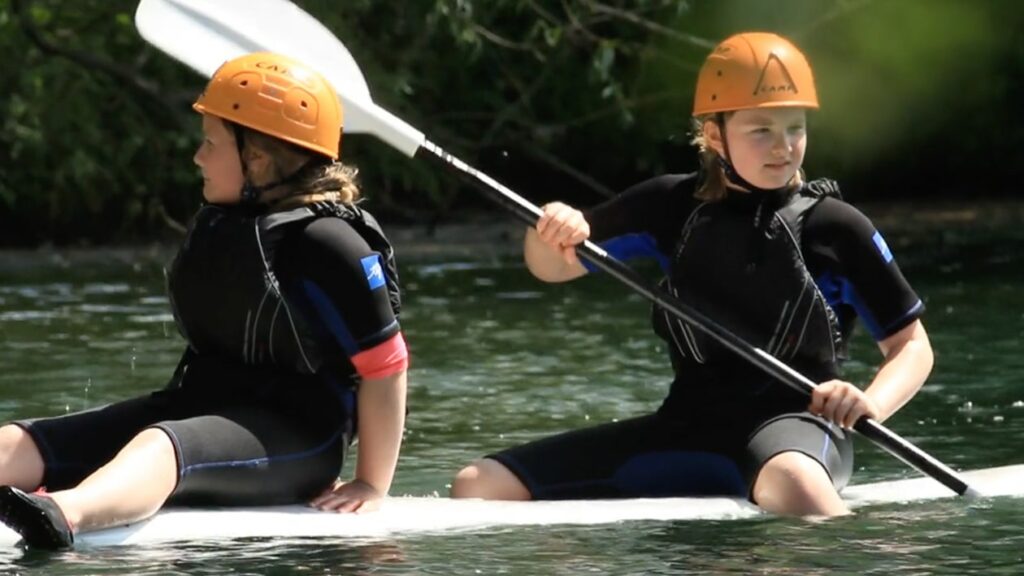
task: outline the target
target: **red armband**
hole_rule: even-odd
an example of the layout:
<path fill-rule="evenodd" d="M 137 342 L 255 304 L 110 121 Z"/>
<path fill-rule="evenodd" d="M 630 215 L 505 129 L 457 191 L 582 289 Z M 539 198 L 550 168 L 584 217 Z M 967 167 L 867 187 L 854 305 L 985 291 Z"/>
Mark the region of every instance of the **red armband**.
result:
<path fill-rule="evenodd" d="M 401 331 L 388 340 L 368 350 L 363 351 L 351 357 L 351 361 L 359 374 L 364 380 L 381 378 L 393 375 L 407 369 L 408 365 L 408 353 L 406 343 Z"/>

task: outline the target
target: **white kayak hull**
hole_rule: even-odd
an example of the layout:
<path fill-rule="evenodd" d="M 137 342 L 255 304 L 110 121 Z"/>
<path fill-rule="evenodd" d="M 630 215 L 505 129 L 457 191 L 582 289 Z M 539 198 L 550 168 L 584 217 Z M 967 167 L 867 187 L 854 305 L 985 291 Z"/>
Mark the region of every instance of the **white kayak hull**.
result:
<path fill-rule="evenodd" d="M 528 525 L 592 525 L 627 521 L 718 520 L 756 517 L 764 513 L 743 499 L 722 497 L 526 502 L 500 502 L 429 497 L 393 497 L 386 500 L 379 511 L 360 515 L 325 513 L 302 506 L 251 508 L 198 509 L 174 508 L 162 511 L 151 519 L 131 525 L 77 535 L 76 545 L 122 545 L 180 541 L 206 541 L 239 538 L 319 537 L 371 538 Z M 843 497 L 851 507 L 949 498 L 957 496 L 932 478 L 923 477 L 852 486 L 843 491 Z M 964 472 L 963 477 L 985 497 L 1006 496 L 1024 496 L 1024 468 L 1024 464 Z M 7 528 L 0 527 L 0 545 L 14 545 L 20 538 Z"/>

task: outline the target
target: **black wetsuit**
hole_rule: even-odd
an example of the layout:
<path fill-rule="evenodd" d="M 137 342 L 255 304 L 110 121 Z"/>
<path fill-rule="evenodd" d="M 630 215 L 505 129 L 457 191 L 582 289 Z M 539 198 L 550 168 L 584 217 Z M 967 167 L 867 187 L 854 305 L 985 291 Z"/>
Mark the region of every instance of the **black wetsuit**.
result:
<path fill-rule="evenodd" d="M 696 174 L 662 176 L 644 182 L 586 213 L 592 239 L 618 258 L 653 257 L 667 274 L 663 286 L 735 333 L 820 381 L 836 376 L 854 320 L 859 317 L 876 340 L 883 340 L 918 319 L 924 306 L 903 277 L 881 236 L 865 216 L 830 193 L 823 180 L 799 194 L 768 198 L 757 194 L 730 193 L 725 201 L 711 206 L 694 198 Z M 849 433 L 805 411 L 809 398 L 775 381 L 747 362 L 660 309 L 653 310 L 654 330 L 666 341 L 676 375 L 667 398 L 655 414 L 551 437 L 491 455 L 515 473 L 537 499 L 621 497 L 709 494 L 747 495 L 762 465 L 775 454 L 791 450 L 803 452 L 822 464 L 840 489 L 852 471 L 852 446 Z M 791 256 L 773 240 L 791 234 L 795 237 Z M 773 280 L 775 272 L 790 274 L 780 289 Z M 774 266 L 769 275 L 757 275 L 762 260 Z M 763 318 L 764 322 L 747 323 L 753 317 Z M 802 273 L 810 286 L 800 285 Z"/>
<path fill-rule="evenodd" d="M 391 339 L 399 338 L 397 281 L 389 248 L 372 218 L 359 211 L 331 204 L 318 205 L 265 215 L 251 208 L 206 206 L 200 209 L 167 277 L 179 329 L 190 343 L 169 383 L 163 390 L 99 408 L 63 416 L 17 422 L 29 432 L 41 451 L 45 466 L 43 483 L 49 491 L 70 488 L 114 457 L 129 440 L 147 427 L 159 427 L 171 437 L 178 456 L 179 480 L 170 502 L 224 505 L 253 505 L 304 502 L 336 480 L 355 429 L 355 390 L 361 378 L 351 359 Z"/>

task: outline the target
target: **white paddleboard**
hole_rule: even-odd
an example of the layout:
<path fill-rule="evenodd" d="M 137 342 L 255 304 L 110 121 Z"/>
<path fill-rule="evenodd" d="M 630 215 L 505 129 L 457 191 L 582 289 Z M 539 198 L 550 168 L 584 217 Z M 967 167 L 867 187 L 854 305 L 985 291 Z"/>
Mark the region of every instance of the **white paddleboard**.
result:
<path fill-rule="evenodd" d="M 164 510 L 149 520 L 131 525 L 76 535 L 76 545 L 122 545 L 180 541 L 208 541 L 238 538 L 319 537 L 374 538 L 528 525 L 591 525 L 631 521 L 681 521 L 738 519 L 763 515 L 757 507 L 742 499 L 725 497 L 550 501 L 540 502 L 501 502 L 430 497 L 391 497 L 386 500 L 379 511 L 360 515 L 327 513 L 301 506 L 253 508 L 195 509 L 175 508 Z M 910 502 L 955 497 L 953 493 L 931 478 L 922 477 L 852 486 L 843 491 L 843 497 L 853 508 L 878 504 Z M 1024 496 L 1024 464 L 964 472 L 963 477 L 985 497 L 1006 496 Z M 11 546 L 19 541 L 17 533 L 0 526 L 0 545 Z"/>

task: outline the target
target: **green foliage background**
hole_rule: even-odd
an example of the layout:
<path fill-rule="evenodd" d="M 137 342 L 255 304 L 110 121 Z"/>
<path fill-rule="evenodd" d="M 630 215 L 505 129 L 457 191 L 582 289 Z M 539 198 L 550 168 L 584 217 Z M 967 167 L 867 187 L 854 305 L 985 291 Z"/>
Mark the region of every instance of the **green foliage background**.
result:
<path fill-rule="evenodd" d="M 1016 193 L 1024 171 L 1024 3 L 1011 0 L 557 0 L 308 0 L 297 2 L 341 37 L 365 73 L 376 101 L 444 146 L 537 202 L 558 198 L 589 205 L 631 183 L 660 172 L 695 169 L 695 157 L 687 143 L 690 100 L 697 69 L 712 45 L 731 33 L 751 29 L 776 31 L 795 39 L 814 64 L 823 109 L 813 116 L 807 173 L 838 178 L 851 198 L 960 199 Z M 127 242 L 173 237 L 200 201 L 198 174 L 190 161 L 200 125 L 189 107 L 204 80 L 141 41 L 133 26 L 134 1 L 121 0 L 0 0 L 0 49 L 4 55 L 0 96 L 0 246 Z M 344 159 L 359 166 L 371 208 L 387 222 L 456 220 L 491 207 L 430 166 L 407 159 L 368 137 L 355 135 L 344 140 Z"/>

